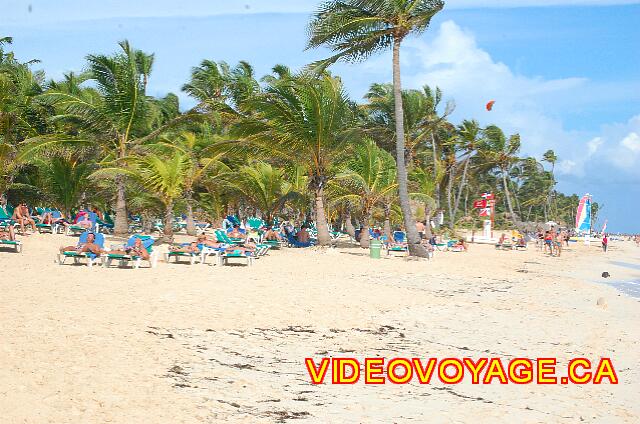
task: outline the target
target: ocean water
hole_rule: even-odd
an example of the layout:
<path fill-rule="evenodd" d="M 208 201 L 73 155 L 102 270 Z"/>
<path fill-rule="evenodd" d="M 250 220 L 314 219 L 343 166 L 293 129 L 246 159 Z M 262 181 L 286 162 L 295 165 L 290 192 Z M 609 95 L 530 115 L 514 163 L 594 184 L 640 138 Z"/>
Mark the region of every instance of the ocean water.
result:
<path fill-rule="evenodd" d="M 618 282 L 605 283 L 615 288 L 621 292 L 631 297 L 635 298 L 640 299 L 640 281 Z"/>
<path fill-rule="evenodd" d="M 640 299 L 640 280 L 633 280 L 629 281 L 619 281 L 605 282 L 605 284 L 609 285 L 617 289 L 623 293 L 629 296 Z M 618 266 L 636 270 L 640 270 L 640 264 L 635 264 L 626 262 L 616 261 L 612 261 L 611 264 Z"/>

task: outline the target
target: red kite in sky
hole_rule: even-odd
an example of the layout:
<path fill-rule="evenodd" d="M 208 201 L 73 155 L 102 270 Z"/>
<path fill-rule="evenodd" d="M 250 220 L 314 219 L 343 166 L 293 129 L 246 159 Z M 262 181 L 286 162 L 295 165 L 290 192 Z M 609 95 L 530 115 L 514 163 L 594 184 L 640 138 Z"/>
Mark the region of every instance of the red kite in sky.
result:
<path fill-rule="evenodd" d="M 486 105 L 486 109 L 487 111 L 491 111 L 493 107 L 494 103 L 495 105 L 495 100 L 493 100 L 489 101 Z"/>

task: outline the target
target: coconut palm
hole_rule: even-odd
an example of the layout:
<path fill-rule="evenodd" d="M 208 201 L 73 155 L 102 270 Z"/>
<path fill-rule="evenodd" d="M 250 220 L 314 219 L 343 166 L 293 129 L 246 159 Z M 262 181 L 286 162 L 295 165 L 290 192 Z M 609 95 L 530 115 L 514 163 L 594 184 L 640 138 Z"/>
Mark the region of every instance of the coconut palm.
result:
<path fill-rule="evenodd" d="M 520 148 L 520 136 L 517 134 L 511 135 L 508 139 L 500 128 L 494 125 L 490 125 L 484 131 L 485 137 L 483 141 L 484 148 L 482 152 L 486 159 L 498 169 L 502 181 L 502 185 L 510 217 L 513 223 L 517 225 L 518 218 L 514 210 L 513 203 L 509 187 L 509 181 L 510 179 L 509 172 L 511 168 L 519 159 L 517 155 Z"/>
<path fill-rule="evenodd" d="M 299 194 L 292 190 L 292 185 L 286 180 L 285 171 L 282 169 L 276 168 L 265 162 L 257 161 L 249 165 L 240 167 L 236 175 L 230 179 L 230 184 L 238 190 L 245 198 L 251 206 L 262 212 L 263 216 L 267 222 L 271 222 L 272 218 L 284 207 L 287 201 L 298 198 Z"/>
<path fill-rule="evenodd" d="M 256 116 L 249 116 L 236 127 L 235 132 L 262 152 L 269 153 L 274 157 L 304 166 L 307 170 L 309 188 L 314 194 L 316 221 L 318 233 L 318 245 L 329 245 L 331 240 L 325 210 L 324 190 L 333 173 L 332 166 L 338 158 L 344 156 L 348 148 L 348 138 L 351 134 L 355 123 L 355 115 L 352 104 L 348 98 L 339 79 L 325 74 L 318 76 L 301 75 L 272 80 L 268 83 L 263 92 L 244 101 L 241 106 L 244 111 L 248 109 L 254 112 Z"/>
<path fill-rule="evenodd" d="M 376 145 L 374 141 L 370 140 L 356 148 L 352 158 L 347 162 L 345 170 L 337 175 L 330 189 L 332 196 L 333 202 L 347 202 L 360 209 L 362 216 L 362 229 L 360 241 L 361 247 L 365 248 L 369 246 L 369 228 L 372 214 L 375 207 L 388 205 L 389 194 L 397 192 L 395 161 L 390 154 Z"/>
<path fill-rule="evenodd" d="M 444 7 L 444 1 L 440 0 L 332 0 L 322 4 L 314 15 L 309 26 L 309 47 L 327 46 L 337 53 L 317 65 L 326 66 L 339 60 L 354 61 L 364 60 L 373 54 L 392 46 L 393 58 L 393 80 L 396 144 L 396 156 L 398 175 L 399 198 L 408 238 L 410 254 L 427 258 L 427 250 L 421 245 L 414 222 L 410 205 L 405 157 L 405 140 L 400 63 L 400 47 L 405 38 L 411 34 L 419 34 L 427 29 L 433 16 Z"/>
<path fill-rule="evenodd" d="M 191 112 L 178 116 L 177 96 L 170 95 L 163 99 L 155 99 L 147 96 L 145 90 L 153 61 L 153 57 L 133 48 L 127 41 L 119 42 L 120 52 L 113 55 L 87 55 L 87 74 L 91 87 L 78 91 L 69 91 L 66 87 L 54 86 L 41 96 L 43 103 L 56 107 L 59 112 L 55 119 L 76 123 L 80 141 L 96 143 L 101 152 L 105 166 L 121 167 L 125 165 L 126 158 L 144 143 L 155 138 L 170 126 L 192 117 Z M 126 202 L 126 174 L 119 174 L 115 176 L 116 196 L 115 234 L 127 234 L 128 228 Z M 41 150 L 63 142 L 68 142 L 70 137 L 53 136 L 34 139 L 31 150 Z"/>
<path fill-rule="evenodd" d="M 184 182 L 184 197 L 186 204 L 186 209 L 187 223 L 186 230 L 189 235 L 196 235 L 196 229 L 193 216 L 194 193 L 195 187 L 198 184 L 211 172 L 219 174 L 221 170 L 228 170 L 228 168 L 222 161 L 224 153 L 217 151 L 218 144 L 216 136 L 205 131 L 198 133 L 187 131 L 183 131 L 176 135 L 170 134 L 162 137 L 160 141 L 149 146 L 150 148 L 157 147 L 163 148 L 169 152 L 177 151 L 187 156 L 189 165 Z"/>
<path fill-rule="evenodd" d="M 94 163 L 69 153 L 65 155 L 55 156 L 51 158 L 38 159 L 33 162 L 39 169 L 42 176 L 42 187 L 51 199 L 54 205 L 60 208 L 64 213 L 66 217 L 71 216 L 71 210 L 80 203 L 81 198 L 90 185 L 89 175 L 93 172 Z"/>

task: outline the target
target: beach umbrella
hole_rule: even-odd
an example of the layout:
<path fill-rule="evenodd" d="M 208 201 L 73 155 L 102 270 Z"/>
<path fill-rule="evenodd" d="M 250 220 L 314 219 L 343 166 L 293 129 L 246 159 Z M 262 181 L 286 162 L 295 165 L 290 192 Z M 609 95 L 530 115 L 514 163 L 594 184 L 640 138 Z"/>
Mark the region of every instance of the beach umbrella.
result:
<path fill-rule="evenodd" d="M 486 105 L 486 109 L 487 111 L 491 111 L 495 103 L 495 100 L 493 100 L 489 101 Z"/>

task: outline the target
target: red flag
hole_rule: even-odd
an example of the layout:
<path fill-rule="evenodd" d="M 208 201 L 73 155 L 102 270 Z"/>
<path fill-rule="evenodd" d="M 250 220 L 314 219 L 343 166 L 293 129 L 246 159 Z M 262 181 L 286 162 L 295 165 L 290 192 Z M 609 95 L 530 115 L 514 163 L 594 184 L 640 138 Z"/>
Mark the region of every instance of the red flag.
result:
<path fill-rule="evenodd" d="M 494 197 L 493 193 L 482 193 L 481 197 L 484 199 L 489 200 L 493 200 L 494 198 Z"/>
<path fill-rule="evenodd" d="M 477 209 L 486 208 L 487 206 L 487 200 L 478 200 L 473 202 L 473 208 Z"/>
<path fill-rule="evenodd" d="M 491 214 L 492 208 L 490 207 L 486 208 L 484 208 L 480 209 L 479 214 L 479 216 L 491 216 Z"/>

